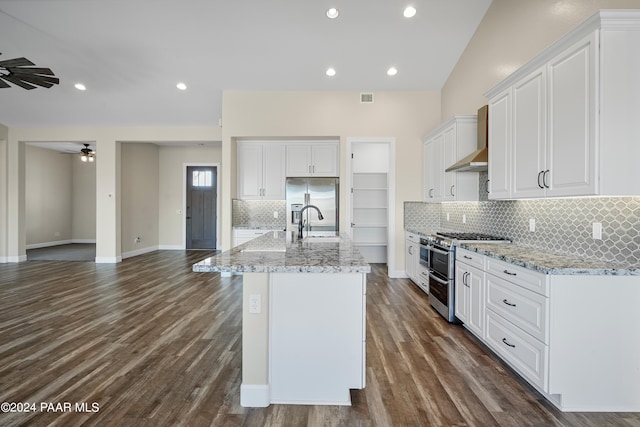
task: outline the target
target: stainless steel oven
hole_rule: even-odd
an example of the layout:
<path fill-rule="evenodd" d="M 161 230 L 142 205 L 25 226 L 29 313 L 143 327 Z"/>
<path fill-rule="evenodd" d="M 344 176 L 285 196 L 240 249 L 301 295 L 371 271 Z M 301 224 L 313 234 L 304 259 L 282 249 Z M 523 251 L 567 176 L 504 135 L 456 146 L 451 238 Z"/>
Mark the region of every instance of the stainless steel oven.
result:
<path fill-rule="evenodd" d="M 429 257 L 431 245 L 431 243 L 430 239 L 425 238 L 421 238 L 420 241 L 420 246 L 419 261 L 424 267 L 428 269 L 429 267 Z"/>
<path fill-rule="evenodd" d="M 449 322 L 457 322 L 454 312 L 455 300 L 455 256 L 456 246 L 461 243 L 471 243 L 475 242 L 490 243 L 507 243 L 511 241 L 502 237 L 498 237 L 476 233 L 458 233 L 440 232 L 429 238 L 428 253 L 427 257 L 429 274 L 429 301 L 432 306 L 439 313 Z"/>

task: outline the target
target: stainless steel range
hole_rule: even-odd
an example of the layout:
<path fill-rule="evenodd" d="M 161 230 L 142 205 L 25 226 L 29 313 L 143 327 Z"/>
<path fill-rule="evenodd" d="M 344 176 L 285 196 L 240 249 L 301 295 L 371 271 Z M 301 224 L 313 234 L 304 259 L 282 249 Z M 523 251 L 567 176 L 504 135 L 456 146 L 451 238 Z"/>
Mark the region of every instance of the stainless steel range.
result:
<path fill-rule="evenodd" d="M 510 243 L 509 239 L 501 237 L 478 233 L 437 232 L 437 234 L 421 240 L 421 245 L 428 247 L 428 257 L 427 262 L 429 273 L 429 302 L 442 316 L 450 322 L 457 322 L 454 314 L 455 288 L 455 247 L 461 243 Z"/>

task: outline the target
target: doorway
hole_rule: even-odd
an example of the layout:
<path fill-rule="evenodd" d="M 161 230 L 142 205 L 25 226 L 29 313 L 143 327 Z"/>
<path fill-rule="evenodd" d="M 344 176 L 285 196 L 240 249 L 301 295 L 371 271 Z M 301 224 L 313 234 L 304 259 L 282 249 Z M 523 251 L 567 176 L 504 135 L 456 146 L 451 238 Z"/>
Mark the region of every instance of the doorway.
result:
<path fill-rule="evenodd" d="M 186 206 L 185 217 L 186 231 L 185 235 L 186 239 L 186 249 L 216 249 L 217 223 L 217 188 L 218 186 L 217 167 L 213 166 L 186 166 Z"/>

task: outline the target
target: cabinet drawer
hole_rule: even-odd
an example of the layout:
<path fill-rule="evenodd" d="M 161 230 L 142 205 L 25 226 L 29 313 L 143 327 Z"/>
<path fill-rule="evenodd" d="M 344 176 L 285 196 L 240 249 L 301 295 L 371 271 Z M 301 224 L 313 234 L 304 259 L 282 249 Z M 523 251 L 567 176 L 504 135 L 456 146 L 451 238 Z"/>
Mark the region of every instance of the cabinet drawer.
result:
<path fill-rule="evenodd" d="M 527 289 L 545 296 L 549 296 L 548 281 L 548 276 L 544 274 L 540 273 L 502 261 L 490 257 L 486 257 L 486 267 L 485 271 L 503 279 L 510 281 Z"/>
<path fill-rule="evenodd" d="M 537 340 L 491 311 L 487 309 L 486 316 L 486 343 L 502 358 L 519 372 L 524 378 L 544 391 L 548 391 L 548 377 L 547 373 L 548 359 L 548 346 Z"/>
<path fill-rule="evenodd" d="M 484 270 L 485 256 L 481 255 L 476 252 L 471 251 L 461 248 L 456 248 L 456 261 L 459 261 L 475 267 L 481 270 Z"/>
<path fill-rule="evenodd" d="M 549 299 L 545 297 L 520 287 L 500 278 L 490 275 L 486 275 L 486 307 L 491 309 L 533 336 L 543 342 L 548 343 L 548 322 L 547 320 Z"/>

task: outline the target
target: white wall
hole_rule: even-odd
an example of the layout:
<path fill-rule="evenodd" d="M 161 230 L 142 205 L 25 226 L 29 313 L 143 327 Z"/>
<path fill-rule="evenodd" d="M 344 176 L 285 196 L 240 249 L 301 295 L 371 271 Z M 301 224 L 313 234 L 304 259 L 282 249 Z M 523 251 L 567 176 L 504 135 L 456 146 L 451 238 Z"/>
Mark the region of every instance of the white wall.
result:
<path fill-rule="evenodd" d="M 25 176 L 25 210 L 26 240 L 27 245 L 52 243 L 58 241 L 70 241 L 72 237 L 72 156 L 48 149 L 26 145 L 25 154 L 26 167 Z"/>
<path fill-rule="evenodd" d="M 144 143 L 122 143 L 121 148 L 121 248 L 123 257 L 140 253 L 158 248 L 158 229 L 159 221 L 158 208 L 159 154 L 159 149 L 156 145 Z M 139 237 L 140 243 L 134 240 Z"/>
<path fill-rule="evenodd" d="M 223 172 L 223 200 L 230 200 L 235 194 L 235 177 L 236 171 L 235 138 L 248 137 L 265 138 L 339 137 L 341 143 L 340 162 L 340 176 L 346 176 L 346 139 L 352 137 L 391 137 L 396 139 L 396 199 L 395 256 L 396 266 L 390 266 L 390 270 L 404 270 L 403 202 L 407 200 L 420 200 L 422 189 L 422 135 L 440 123 L 440 93 L 435 91 L 412 91 L 374 92 L 374 104 L 360 104 L 360 91 L 279 92 L 224 91 L 223 96 L 223 165 L 230 165 Z M 223 212 L 223 248 L 229 248 L 231 237 L 231 209 L 228 204 Z M 340 229 L 347 230 L 346 213 L 348 192 L 342 191 L 341 196 Z"/>
<path fill-rule="evenodd" d="M 636 0 L 494 0 L 453 70 L 442 90 L 442 117 L 443 121 L 455 114 L 475 114 L 478 108 L 488 103 L 483 94 L 562 36 L 600 9 L 640 9 L 640 2 Z"/>
<path fill-rule="evenodd" d="M 79 160 L 79 156 L 72 156 L 73 175 L 72 194 L 72 240 L 85 241 L 95 241 L 96 237 L 96 164 L 100 159 L 96 157 L 95 162 L 83 162 Z"/>
<path fill-rule="evenodd" d="M 184 211 L 184 196 L 185 192 L 184 173 L 184 164 L 209 163 L 207 164 L 221 163 L 222 147 L 218 146 L 164 146 L 159 149 L 159 165 L 160 171 L 159 182 L 159 238 L 160 248 L 184 248 L 184 215 L 177 211 Z"/>

